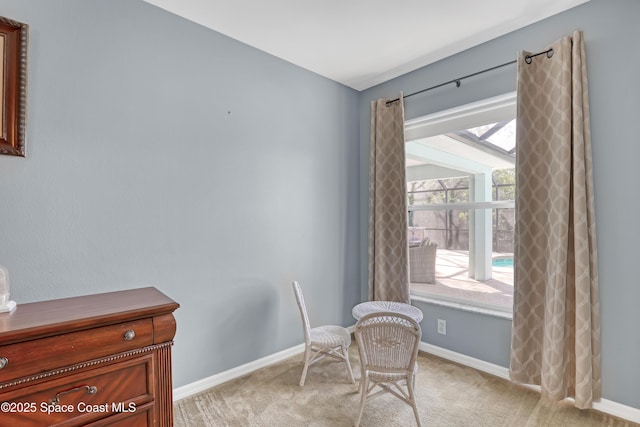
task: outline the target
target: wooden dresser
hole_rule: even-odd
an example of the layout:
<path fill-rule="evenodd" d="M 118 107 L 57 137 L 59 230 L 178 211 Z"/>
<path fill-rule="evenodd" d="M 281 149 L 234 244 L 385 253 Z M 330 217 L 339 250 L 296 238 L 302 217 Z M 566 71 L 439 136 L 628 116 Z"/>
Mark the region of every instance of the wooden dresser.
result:
<path fill-rule="evenodd" d="M 173 425 L 171 365 L 171 348 L 176 329 L 173 313 L 179 305 L 156 289 L 151 287 L 138 289 L 24 304 L 19 304 L 13 312 L 0 314 L 0 426 L 155 426 L 168 427 Z"/>

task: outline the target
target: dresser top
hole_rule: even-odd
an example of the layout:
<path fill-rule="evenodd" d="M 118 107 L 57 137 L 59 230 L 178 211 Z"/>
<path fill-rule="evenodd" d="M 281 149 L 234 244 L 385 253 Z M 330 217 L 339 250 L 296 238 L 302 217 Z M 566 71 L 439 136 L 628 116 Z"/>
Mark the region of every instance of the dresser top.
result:
<path fill-rule="evenodd" d="M 24 304 L 19 304 L 13 312 L 0 314 L 0 345 L 2 345 L 60 334 L 62 331 L 69 332 L 171 313 L 180 305 L 153 287 L 143 288 L 44 301 Z"/>

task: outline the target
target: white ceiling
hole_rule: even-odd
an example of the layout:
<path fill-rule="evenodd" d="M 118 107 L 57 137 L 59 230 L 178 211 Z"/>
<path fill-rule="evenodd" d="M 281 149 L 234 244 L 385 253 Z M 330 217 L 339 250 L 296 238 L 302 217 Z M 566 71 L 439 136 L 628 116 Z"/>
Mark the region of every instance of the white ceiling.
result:
<path fill-rule="evenodd" d="M 589 0 L 450 0 L 444 1 L 426 0 L 144 0 L 152 4 L 328 78 L 360 91 L 578 5 Z"/>

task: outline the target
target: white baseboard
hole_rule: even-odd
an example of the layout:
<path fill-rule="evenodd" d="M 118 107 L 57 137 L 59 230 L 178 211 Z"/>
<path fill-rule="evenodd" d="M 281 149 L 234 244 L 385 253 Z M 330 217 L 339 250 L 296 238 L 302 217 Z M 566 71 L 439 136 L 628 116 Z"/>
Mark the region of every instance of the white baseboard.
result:
<path fill-rule="evenodd" d="M 497 365 L 456 352 L 429 344 L 421 341 L 419 348 L 422 351 L 462 365 L 467 366 L 492 375 L 508 380 L 510 380 L 509 372 L 508 368 Z M 593 409 L 614 416 L 640 424 L 640 409 L 621 404 L 607 399 L 602 399 L 593 403 Z M 540 386 L 528 386 L 538 391 L 540 390 Z"/>
<path fill-rule="evenodd" d="M 637 423 L 640 423 L 640 409 L 621 404 L 610 400 L 604 399 L 600 399 L 602 400 L 593 403 L 593 409 L 605 413 L 630 421 Z"/>
<path fill-rule="evenodd" d="M 421 342 L 419 346 L 419 350 L 440 357 L 444 359 L 488 373 L 501 378 L 509 380 L 509 369 L 501 366 L 497 365 L 456 352 L 423 342 Z"/>
<path fill-rule="evenodd" d="M 173 400 L 174 402 L 196 394 L 223 383 L 248 374 L 252 372 L 275 363 L 277 363 L 304 351 L 304 343 L 254 361 L 211 376 L 177 388 L 173 389 Z"/>
<path fill-rule="evenodd" d="M 248 374 L 259 369 L 284 360 L 304 351 L 304 343 L 231 369 L 174 389 L 173 398 L 174 402 L 196 394 L 223 383 Z M 420 342 L 419 350 L 465 366 L 505 379 L 510 380 L 508 368 L 494 364 L 459 353 L 423 342 Z M 633 422 L 640 423 L 640 409 L 625 405 L 605 399 L 593 403 L 593 409 Z M 530 387 L 539 390 L 537 386 Z"/>

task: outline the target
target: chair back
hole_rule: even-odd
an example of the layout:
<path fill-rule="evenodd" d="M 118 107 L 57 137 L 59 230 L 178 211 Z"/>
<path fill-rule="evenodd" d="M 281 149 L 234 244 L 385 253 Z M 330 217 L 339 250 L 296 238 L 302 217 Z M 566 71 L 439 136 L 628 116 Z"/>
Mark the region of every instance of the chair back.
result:
<path fill-rule="evenodd" d="M 302 320 L 304 337 L 307 344 L 310 342 L 310 324 L 301 287 L 297 281 L 293 281 L 293 288 L 300 313 Z"/>
<path fill-rule="evenodd" d="M 363 316 L 357 323 L 354 331 L 359 351 L 363 370 L 390 373 L 404 373 L 411 374 L 414 370 L 418 352 L 418 348 L 421 336 L 421 329 L 418 323 L 410 317 L 402 314 L 389 312 L 378 312 Z"/>

